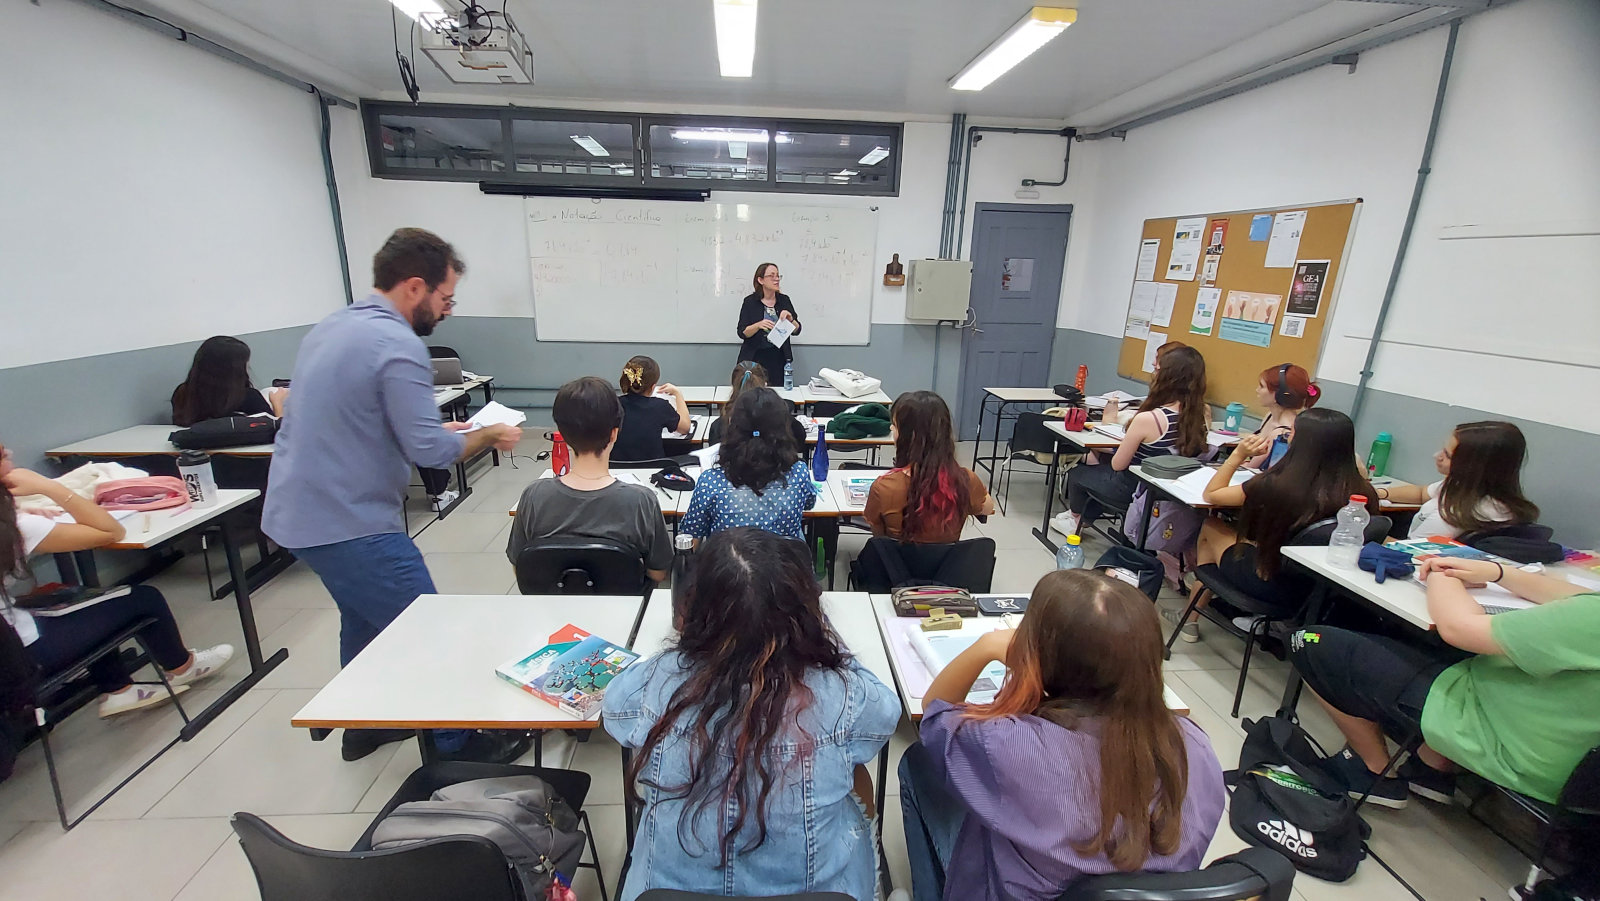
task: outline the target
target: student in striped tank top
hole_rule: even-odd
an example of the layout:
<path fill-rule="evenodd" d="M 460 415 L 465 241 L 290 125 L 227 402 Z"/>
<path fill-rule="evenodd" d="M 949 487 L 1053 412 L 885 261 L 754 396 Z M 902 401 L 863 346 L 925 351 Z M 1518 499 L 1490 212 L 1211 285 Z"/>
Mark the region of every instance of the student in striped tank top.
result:
<path fill-rule="evenodd" d="M 1052 526 L 1068 535 L 1077 533 L 1083 522 L 1094 522 L 1108 508 L 1125 511 L 1139 483 L 1128 468 L 1152 457 L 1171 454 L 1196 456 L 1205 451 L 1211 413 L 1205 401 L 1206 377 L 1204 358 L 1196 349 L 1184 346 L 1170 350 L 1161 356 L 1161 366 L 1151 382 L 1149 394 L 1127 427 L 1125 437 L 1110 460 L 1073 468 L 1068 474 L 1067 489 L 1068 512 Z"/>

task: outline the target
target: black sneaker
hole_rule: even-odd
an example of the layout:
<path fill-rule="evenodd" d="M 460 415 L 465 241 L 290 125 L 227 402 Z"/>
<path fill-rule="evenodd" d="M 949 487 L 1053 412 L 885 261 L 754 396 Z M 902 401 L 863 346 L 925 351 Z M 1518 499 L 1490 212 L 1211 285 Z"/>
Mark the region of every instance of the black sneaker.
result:
<path fill-rule="evenodd" d="M 1399 769 L 1399 776 L 1407 781 L 1411 791 L 1429 800 L 1447 805 L 1453 803 L 1456 786 L 1455 774 L 1434 769 L 1413 754 Z"/>
<path fill-rule="evenodd" d="M 368 729 L 358 730 L 344 729 L 341 740 L 341 757 L 347 762 L 361 759 L 369 755 L 385 744 L 405 740 L 415 736 L 415 730 L 397 729 Z"/>
<path fill-rule="evenodd" d="M 1394 775 L 1380 779 L 1370 771 L 1364 761 L 1347 747 L 1338 754 L 1325 759 L 1326 766 L 1339 776 L 1352 800 L 1360 800 L 1365 793 L 1366 802 L 1394 809 L 1403 809 L 1407 804 L 1408 790 L 1406 780 Z"/>

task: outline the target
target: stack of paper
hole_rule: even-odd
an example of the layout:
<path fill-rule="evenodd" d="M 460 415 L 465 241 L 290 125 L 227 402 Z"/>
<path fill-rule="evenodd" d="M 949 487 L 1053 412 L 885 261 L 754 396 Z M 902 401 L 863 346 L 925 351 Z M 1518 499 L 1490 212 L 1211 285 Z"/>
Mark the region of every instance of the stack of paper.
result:
<path fill-rule="evenodd" d="M 470 427 L 464 431 L 470 432 L 492 425 L 506 425 L 520 427 L 526 420 L 526 415 L 520 411 L 509 408 L 496 401 L 490 401 L 468 420 Z"/>

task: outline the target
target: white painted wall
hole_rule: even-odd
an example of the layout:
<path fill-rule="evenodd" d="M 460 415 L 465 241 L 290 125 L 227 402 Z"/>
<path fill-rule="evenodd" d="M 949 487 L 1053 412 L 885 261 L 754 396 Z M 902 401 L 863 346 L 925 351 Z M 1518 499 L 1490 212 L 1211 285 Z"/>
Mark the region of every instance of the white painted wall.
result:
<path fill-rule="evenodd" d="M 395 227 L 415 226 L 433 229 L 457 246 L 469 267 L 459 295 L 457 316 L 533 317 L 521 198 L 483 195 L 474 184 L 372 179 L 357 113 L 339 112 L 335 130 L 336 163 L 344 205 L 353 282 L 357 287 L 370 284 L 370 256 Z M 949 137 L 949 123 L 911 122 L 905 124 L 900 194 L 895 197 L 857 197 L 779 193 L 713 192 L 712 201 L 869 208 L 878 207 L 878 267 L 887 264 L 894 252 L 905 262 L 938 255 Z M 972 208 L 979 202 L 1017 202 L 1013 194 L 1022 178 L 1058 179 L 1065 142 L 1057 136 L 987 135 L 974 155 L 968 195 L 967 245 L 972 233 Z M 873 323 L 904 324 L 905 288 L 882 287 L 881 281 L 873 286 Z M 1038 202 L 1070 203 L 1068 188 L 1043 188 Z M 1076 173 L 1070 181 L 1074 186 L 1086 183 Z"/>
<path fill-rule="evenodd" d="M 1499 227 L 1564 221 L 1593 231 L 1600 214 L 1600 170 L 1593 158 L 1600 141 L 1600 6 L 1586 0 L 1523 0 L 1469 19 L 1462 27 L 1429 183 L 1385 338 L 1443 346 L 1380 345 L 1372 387 L 1593 432 L 1592 410 L 1573 400 L 1600 395 L 1600 368 L 1513 360 L 1487 354 L 1514 342 L 1555 357 L 1594 349 L 1600 314 L 1593 287 L 1600 282 L 1600 238 L 1440 239 L 1446 226 L 1486 223 Z M 1329 66 L 1136 130 L 1125 141 L 1098 141 L 1083 155 L 1093 191 L 1081 203 L 1069 256 L 1061 326 L 1120 336 L 1143 222 L 1150 218 L 1363 197 L 1364 201 L 1318 378 L 1356 384 L 1398 243 L 1428 124 L 1446 37 L 1442 28 L 1364 53 L 1355 74 Z"/>
<path fill-rule="evenodd" d="M 0 269 L 7 273 L 7 328 L 0 330 L 0 368 L 178 343 L 219 334 L 239 334 L 312 323 L 344 303 L 318 144 L 318 114 L 315 99 L 243 68 L 76 3 L 0 5 L 0 34 L 13 36 L 0 59 L 0 119 L 8 126 L 6 159 L 0 169 Z M 71 36 L 70 63 L 58 43 L 42 36 Z"/>

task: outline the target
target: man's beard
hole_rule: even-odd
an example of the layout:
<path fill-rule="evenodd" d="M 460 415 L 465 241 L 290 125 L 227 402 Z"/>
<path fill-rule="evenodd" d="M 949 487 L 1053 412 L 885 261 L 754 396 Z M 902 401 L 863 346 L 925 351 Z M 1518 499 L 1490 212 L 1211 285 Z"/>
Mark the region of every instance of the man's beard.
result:
<path fill-rule="evenodd" d="M 411 322 L 414 332 L 420 337 L 427 337 L 431 335 L 440 320 L 433 312 L 431 308 L 425 302 L 416 307 L 412 315 Z"/>

